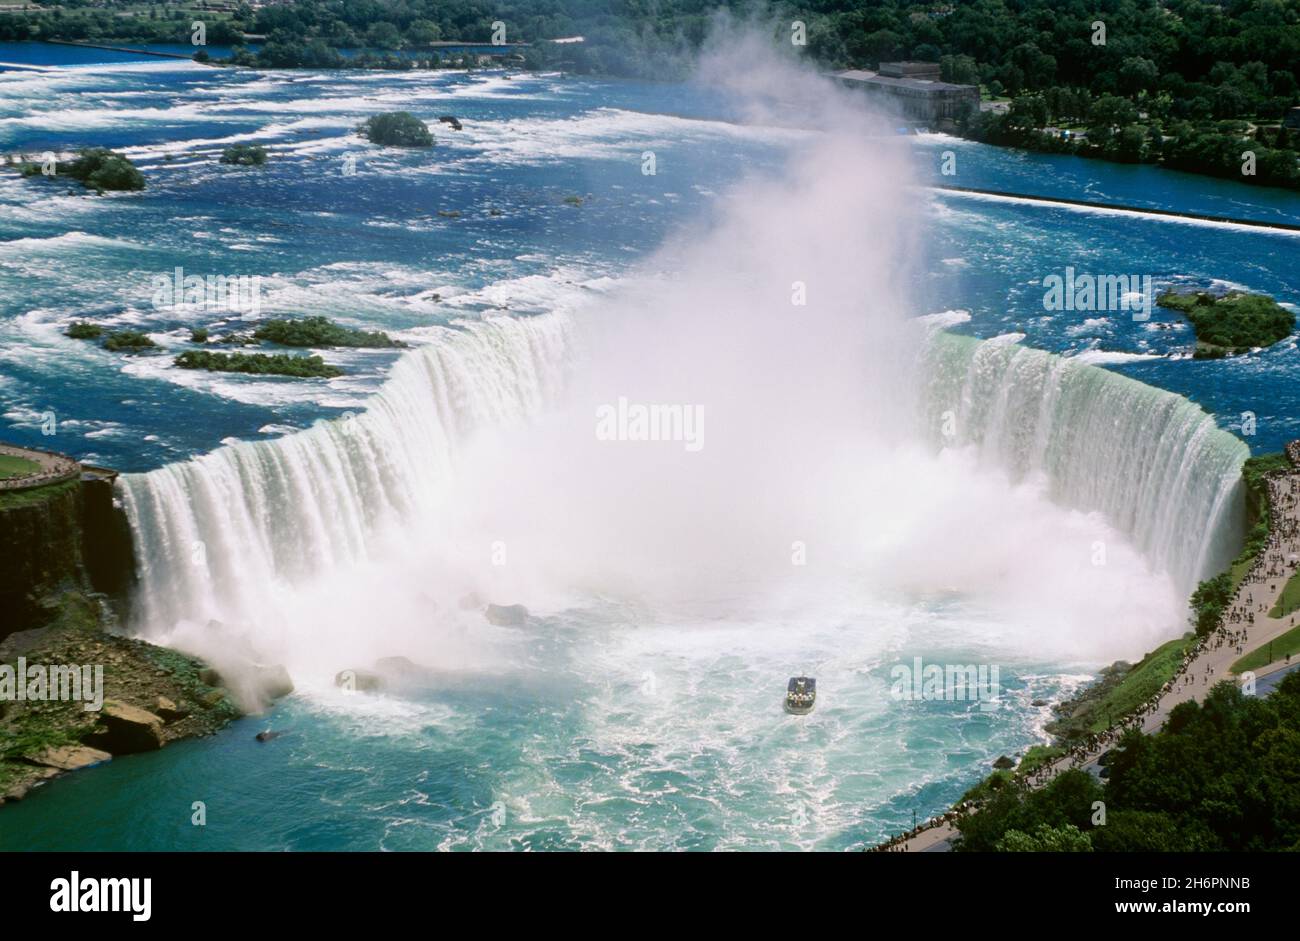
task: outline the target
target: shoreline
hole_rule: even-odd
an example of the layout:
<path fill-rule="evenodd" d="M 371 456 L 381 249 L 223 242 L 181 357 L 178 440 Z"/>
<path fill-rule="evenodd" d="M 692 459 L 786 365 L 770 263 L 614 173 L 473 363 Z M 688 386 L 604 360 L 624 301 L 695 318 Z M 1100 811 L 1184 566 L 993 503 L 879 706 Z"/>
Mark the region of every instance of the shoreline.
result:
<path fill-rule="evenodd" d="M 1276 540 L 1300 541 L 1300 462 L 1300 441 L 1293 441 L 1286 446 L 1287 467 L 1269 469 L 1260 476 L 1267 502 L 1261 516 L 1267 527 L 1264 543 L 1253 547 L 1248 533 L 1242 551 L 1217 578 L 1244 568 L 1241 578 L 1232 586 L 1232 596 L 1219 612 L 1214 627 L 1203 635 L 1193 632 L 1171 640 L 1126 672 L 1126 677 L 1157 653 L 1182 640 L 1187 645 L 1180 662 L 1157 695 L 1117 719 L 1107 715 L 1107 728 L 1080 738 L 1063 738 L 1054 731 L 1051 749 L 1064 750 L 1065 755 L 1025 767 L 1025 757 L 1016 768 L 987 775 L 954 806 L 929 818 L 918 826 L 864 851 L 869 852 L 947 852 L 960 837 L 959 820 L 980 809 L 979 793 L 1001 776 L 1002 785 L 1035 790 L 1045 786 L 1066 770 L 1081 770 L 1096 774 L 1100 760 L 1128 730 L 1137 729 L 1149 735 L 1160 734 L 1170 711 L 1180 704 L 1199 701 L 1218 683 L 1236 676 L 1230 669 L 1242 654 L 1258 650 L 1295 626 L 1299 613 L 1275 619 L 1267 614 L 1290 576 L 1300 570 L 1300 560 L 1289 563 L 1292 572 L 1254 580 L 1269 551 L 1277 548 Z M 1286 672 L 1300 665 L 1279 659 L 1246 674 L 1250 681 Z M 1052 707 L 1059 713 L 1072 702 L 1084 700 L 1097 682 Z M 1263 603 L 1256 600 L 1253 586 L 1272 586 Z M 1285 510 L 1287 525 L 1277 518 L 1277 509 Z M 1231 617 L 1249 609 L 1250 620 Z M 1240 631 L 1229 629 L 1232 623 L 1244 624 Z M 1251 485 L 1243 464 L 1243 483 Z M 1260 613 L 1264 616 L 1258 624 L 1252 618 Z M 1203 682 L 1194 683 L 1199 671 Z M 1245 640 L 1252 629 L 1255 638 Z M 1257 460 L 1277 455 L 1261 455 Z"/>
<path fill-rule="evenodd" d="M 5 732 L 5 747 L 0 753 L 0 806 L 23 800 L 34 790 L 63 775 L 128 755 L 160 749 L 169 743 L 214 734 L 245 714 L 232 700 L 220 680 L 203 662 L 174 650 L 119 634 L 104 597 L 70 586 L 53 601 L 58 611 L 47 625 L 11 634 L 0 642 L 0 663 L 27 669 L 26 683 L 31 688 L 33 671 L 48 671 L 50 688 L 41 695 L 54 692 L 56 671 L 67 666 L 98 675 L 95 710 L 86 687 L 73 683 L 76 697 L 6 699 L 0 700 L 0 729 Z"/>

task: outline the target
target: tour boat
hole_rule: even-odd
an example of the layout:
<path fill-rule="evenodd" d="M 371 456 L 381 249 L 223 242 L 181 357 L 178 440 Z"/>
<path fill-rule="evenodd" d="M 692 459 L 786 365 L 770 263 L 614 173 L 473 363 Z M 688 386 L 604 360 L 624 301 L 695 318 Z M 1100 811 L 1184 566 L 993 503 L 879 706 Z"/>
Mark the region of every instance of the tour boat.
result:
<path fill-rule="evenodd" d="M 790 678 L 787 689 L 784 706 L 786 712 L 797 715 L 803 715 L 811 712 L 815 705 L 816 693 L 816 682 L 815 678 L 800 676 Z"/>

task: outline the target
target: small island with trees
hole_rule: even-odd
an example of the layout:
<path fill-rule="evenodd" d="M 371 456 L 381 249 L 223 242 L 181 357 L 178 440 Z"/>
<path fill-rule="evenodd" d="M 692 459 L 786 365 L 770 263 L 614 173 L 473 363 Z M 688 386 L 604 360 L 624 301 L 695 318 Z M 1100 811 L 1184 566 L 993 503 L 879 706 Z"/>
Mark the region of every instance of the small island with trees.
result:
<path fill-rule="evenodd" d="M 258 341 L 293 347 L 332 347 L 394 349 L 407 347 L 403 341 L 393 339 L 383 332 L 345 328 L 321 316 L 299 319 L 273 319 L 261 322 L 252 334 L 253 338 Z"/>
<path fill-rule="evenodd" d="M 1267 347 L 1291 335 L 1295 328 L 1295 315 L 1268 296 L 1238 292 L 1217 296 L 1207 291 L 1181 292 L 1170 290 L 1156 298 L 1159 306 L 1179 311 L 1189 319 L 1196 333 L 1197 344 L 1194 356 L 1199 359 L 1217 358 L 1244 353 L 1254 349 Z"/>
<path fill-rule="evenodd" d="M 357 134 L 373 143 L 383 146 L 422 148 L 433 147 L 433 137 L 427 125 L 410 113 L 404 111 L 384 113 L 372 116 L 357 128 Z"/>
<path fill-rule="evenodd" d="M 262 145 L 235 144 L 225 147 L 218 161 L 223 164 L 243 166 L 261 166 L 267 163 L 267 151 Z"/>
<path fill-rule="evenodd" d="M 216 343 L 241 346 L 268 344 L 297 348 L 403 349 L 408 345 L 379 331 L 368 331 L 344 327 L 320 315 L 298 319 L 272 319 L 260 322 L 251 334 L 231 333 L 215 337 L 207 327 L 191 329 L 191 342 L 198 344 Z M 319 356 L 300 356 L 282 353 L 224 353 L 202 349 L 184 352 L 175 359 L 175 364 L 182 368 L 257 375 L 276 375 L 300 378 L 332 378 L 346 374 L 342 368 L 325 363 Z"/>
<path fill-rule="evenodd" d="M 52 175 L 58 177 L 69 177 L 76 180 L 89 189 L 101 194 L 107 191 L 139 191 L 145 189 L 145 178 L 129 159 L 107 148 L 82 148 L 75 159 L 65 162 L 55 160 Z M 44 164 L 29 162 L 21 165 L 21 174 L 26 177 L 49 175 Z"/>
<path fill-rule="evenodd" d="M 107 332 L 100 325 L 79 321 L 70 325 L 64 334 L 72 339 L 89 340 L 103 339 L 102 348 L 114 352 L 135 353 L 157 348 L 158 344 L 145 333 L 137 330 L 122 330 Z"/>
<path fill-rule="evenodd" d="M 332 378 L 345 374 L 341 368 L 326 363 L 318 356 L 295 356 L 287 354 L 241 353 L 224 353 L 201 350 L 185 351 L 174 359 L 175 365 L 181 368 L 259 375 L 274 375 L 305 378 Z"/>
<path fill-rule="evenodd" d="M 207 327 L 191 327 L 189 341 L 197 345 L 256 346 L 263 343 L 292 348 L 337 348 L 399 350 L 409 345 L 380 331 L 369 331 L 344 327 L 322 316 L 299 318 L 270 319 L 259 323 L 251 334 L 231 333 L 216 335 Z M 276 375 L 303 378 L 332 378 L 346 374 L 342 368 L 325 363 L 319 356 L 302 356 L 285 353 L 229 353 L 200 349 L 182 352 L 173 362 L 180 368 L 260 375 Z M 160 348 L 146 333 L 135 330 L 106 330 L 103 326 L 85 321 L 75 321 L 66 328 L 65 335 L 73 339 L 99 341 L 104 349 L 115 352 L 136 353 Z"/>

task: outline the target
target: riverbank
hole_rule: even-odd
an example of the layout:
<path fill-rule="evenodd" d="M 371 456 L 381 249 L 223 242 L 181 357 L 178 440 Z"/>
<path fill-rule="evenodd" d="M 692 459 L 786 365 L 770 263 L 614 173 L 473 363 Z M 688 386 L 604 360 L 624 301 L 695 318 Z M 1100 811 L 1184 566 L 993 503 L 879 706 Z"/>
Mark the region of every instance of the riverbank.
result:
<path fill-rule="evenodd" d="M 0 805 L 23 799 L 33 789 L 62 774 L 103 763 L 117 757 L 160 748 L 173 741 L 211 734 L 242 714 L 224 689 L 209 684 L 217 679 L 202 662 L 173 651 L 115 633 L 115 619 L 104 596 L 70 587 L 44 600 L 52 615 L 46 626 L 9 635 L 0 644 L 0 798 Z"/>
<path fill-rule="evenodd" d="M 99 764 L 118 756 L 157 749 L 172 741 L 213 733 L 242 713 L 215 673 L 199 660 L 121 634 L 119 626 L 127 617 L 135 573 L 129 530 L 113 498 L 115 471 L 83 465 L 65 454 L 3 445 L 0 453 L 28 465 L 2 482 L 8 487 L 0 491 L 0 548 L 7 563 L 0 573 L 0 604 L 7 615 L 0 629 L 0 804 L 23 799 L 30 790 L 63 773 Z"/>
<path fill-rule="evenodd" d="M 1243 552 L 1220 577 L 1231 580 L 1226 603 L 1218 607 L 1210 627 L 1168 643 L 1129 669 L 1118 663 L 1103 673 L 1100 696 L 1092 686 L 1055 708 L 1066 724 L 1057 726 L 1057 747 L 1066 753 L 1050 762 L 1032 760 L 1032 749 L 1013 771 L 996 771 L 969 791 L 955 807 L 874 848 L 886 852 L 949 851 L 960 838 L 963 822 L 1006 792 L 1033 792 L 1048 786 L 1066 771 L 1083 770 L 1099 775 L 1102 758 L 1126 733 L 1136 730 L 1151 736 L 1162 732 L 1171 711 L 1181 704 L 1203 702 L 1221 681 L 1232 677 L 1253 691 L 1254 677 L 1283 670 L 1282 649 L 1256 672 L 1236 677 L 1233 671 L 1245 652 L 1263 650 L 1295 629 L 1297 614 L 1279 619 L 1266 616 L 1280 596 L 1289 578 L 1300 570 L 1300 467 L 1292 462 L 1300 455 L 1300 442 L 1292 442 L 1284 454 L 1253 457 L 1242 469 L 1251 519 Z M 1153 697 L 1120 711 L 1132 699 L 1136 682 L 1148 685 L 1159 680 L 1159 689 Z M 1181 648 L 1182 656 L 1169 655 Z"/>

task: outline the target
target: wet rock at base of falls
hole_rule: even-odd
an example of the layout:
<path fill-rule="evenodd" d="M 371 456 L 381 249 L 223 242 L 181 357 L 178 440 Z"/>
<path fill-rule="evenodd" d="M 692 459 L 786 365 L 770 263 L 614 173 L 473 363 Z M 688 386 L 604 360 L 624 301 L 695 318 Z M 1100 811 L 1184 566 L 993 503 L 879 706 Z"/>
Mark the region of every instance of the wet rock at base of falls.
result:
<path fill-rule="evenodd" d="M 485 612 L 485 616 L 488 622 L 496 626 L 522 626 L 526 623 L 528 616 L 528 609 L 521 604 L 505 605 L 488 604 Z"/>
<path fill-rule="evenodd" d="M 259 692 L 271 700 L 279 699 L 289 695 L 294 691 L 294 685 L 285 667 L 281 665 L 267 665 L 255 664 L 256 673 L 255 677 Z"/>
<path fill-rule="evenodd" d="M 86 744 L 114 755 L 130 754 L 161 749 L 165 741 L 162 729 L 163 721 L 160 717 L 143 709 L 113 700 L 105 700 L 96 730 L 82 739 Z"/>
<path fill-rule="evenodd" d="M 341 688 L 347 692 L 381 692 L 385 687 L 385 679 L 376 673 L 362 670 L 343 670 L 336 674 L 334 681 L 336 686 Z"/>

